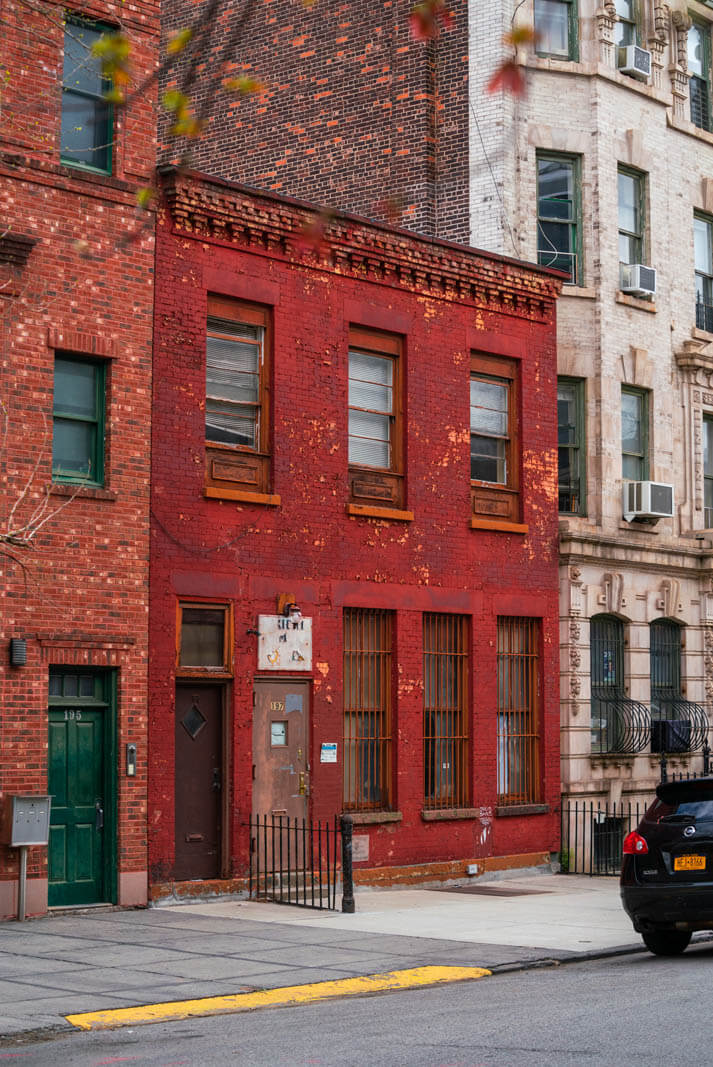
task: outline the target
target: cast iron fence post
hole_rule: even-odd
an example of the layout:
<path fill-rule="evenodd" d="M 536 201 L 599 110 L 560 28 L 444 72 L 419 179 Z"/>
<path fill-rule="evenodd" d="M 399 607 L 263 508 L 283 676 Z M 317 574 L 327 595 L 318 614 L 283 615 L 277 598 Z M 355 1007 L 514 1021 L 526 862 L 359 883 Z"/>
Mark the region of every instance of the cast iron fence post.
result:
<path fill-rule="evenodd" d="M 352 845 L 353 821 L 351 815 L 341 815 L 342 858 L 342 877 L 343 881 L 342 912 L 347 913 L 355 913 L 355 905 L 353 890 Z"/>
<path fill-rule="evenodd" d="M 660 780 L 661 784 L 665 784 L 667 781 L 667 761 L 665 753 L 662 752 L 660 762 Z"/>
<path fill-rule="evenodd" d="M 710 772 L 710 758 L 711 750 L 707 740 L 706 740 L 703 747 L 703 773 L 706 777 Z"/>

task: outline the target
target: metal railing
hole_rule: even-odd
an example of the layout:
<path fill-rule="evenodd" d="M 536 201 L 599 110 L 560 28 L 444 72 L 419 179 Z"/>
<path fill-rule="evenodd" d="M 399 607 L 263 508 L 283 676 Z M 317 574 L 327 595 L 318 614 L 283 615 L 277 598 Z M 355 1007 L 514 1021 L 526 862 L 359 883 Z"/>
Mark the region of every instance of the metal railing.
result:
<path fill-rule="evenodd" d="M 703 749 L 707 739 L 709 724 L 707 714 L 699 704 L 679 698 L 669 698 L 652 701 L 651 712 L 651 753 L 676 753 L 695 752 Z"/>
<path fill-rule="evenodd" d="M 562 831 L 560 861 L 562 873 L 585 874 L 592 876 L 617 876 L 621 870 L 623 840 L 626 835 L 637 826 L 647 807 L 648 803 L 635 803 L 606 804 L 590 801 L 574 801 L 562 803 Z"/>
<path fill-rule="evenodd" d="M 250 851 L 249 897 L 253 899 L 325 910 L 337 910 L 338 879 L 341 875 L 342 897 L 341 907 L 344 912 L 354 913 L 352 862 L 352 820 L 350 816 L 335 816 L 333 820 L 310 820 L 272 814 L 252 816 L 249 821 Z"/>
<path fill-rule="evenodd" d="M 593 694 L 591 704 L 592 744 L 592 754 L 635 754 L 645 749 L 651 735 L 651 722 L 649 708 L 637 701 L 618 696 L 599 697 Z"/>
<path fill-rule="evenodd" d="M 696 327 L 709 332 L 713 332 L 713 305 L 705 303 L 697 299 L 696 304 Z"/>

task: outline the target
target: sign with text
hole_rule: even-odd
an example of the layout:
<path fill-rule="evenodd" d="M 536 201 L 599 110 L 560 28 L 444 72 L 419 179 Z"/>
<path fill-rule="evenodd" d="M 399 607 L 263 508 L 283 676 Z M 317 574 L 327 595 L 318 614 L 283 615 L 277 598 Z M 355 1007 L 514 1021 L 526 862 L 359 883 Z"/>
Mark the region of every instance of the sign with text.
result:
<path fill-rule="evenodd" d="M 279 615 L 260 615 L 258 619 L 258 670 L 293 671 L 312 671 L 312 618 L 295 619 Z"/>

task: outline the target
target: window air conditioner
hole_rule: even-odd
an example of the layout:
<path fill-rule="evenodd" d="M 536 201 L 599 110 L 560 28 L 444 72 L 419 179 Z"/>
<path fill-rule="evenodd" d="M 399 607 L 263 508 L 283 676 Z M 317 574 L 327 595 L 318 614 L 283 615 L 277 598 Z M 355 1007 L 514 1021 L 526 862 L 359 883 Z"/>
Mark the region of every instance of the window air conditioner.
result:
<path fill-rule="evenodd" d="M 656 522 L 661 518 L 673 517 L 673 485 L 658 483 L 648 481 L 641 482 L 624 482 L 623 487 L 623 511 L 624 519 L 628 522 L 638 519 Z"/>
<path fill-rule="evenodd" d="M 620 287 L 622 292 L 643 295 L 656 295 L 656 272 L 653 268 L 640 264 L 620 264 Z"/>
<path fill-rule="evenodd" d="M 691 724 L 689 720 L 651 720 L 651 753 L 673 753 L 689 751 L 691 739 Z"/>
<path fill-rule="evenodd" d="M 618 48 L 618 68 L 620 72 L 644 81 L 648 81 L 651 74 L 651 53 L 635 44 Z"/>

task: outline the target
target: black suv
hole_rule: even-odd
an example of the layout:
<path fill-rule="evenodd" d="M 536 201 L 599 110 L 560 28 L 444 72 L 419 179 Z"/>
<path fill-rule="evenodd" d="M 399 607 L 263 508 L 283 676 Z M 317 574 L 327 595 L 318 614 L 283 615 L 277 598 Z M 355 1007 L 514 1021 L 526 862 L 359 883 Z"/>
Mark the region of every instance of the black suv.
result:
<path fill-rule="evenodd" d="M 657 787 L 656 799 L 646 812 L 637 829 L 628 834 L 623 843 L 623 862 L 621 876 L 621 894 L 623 905 L 650 951 L 658 955 L 671 956 L 684 952 L 694 930 L 713 929 L 713 776 L 693 780 L 668 782 Z"/>

